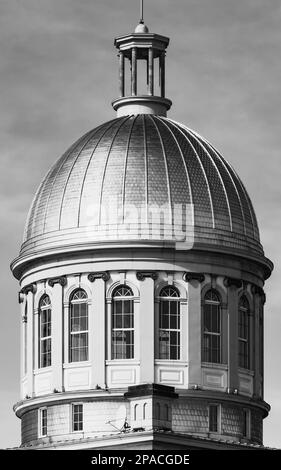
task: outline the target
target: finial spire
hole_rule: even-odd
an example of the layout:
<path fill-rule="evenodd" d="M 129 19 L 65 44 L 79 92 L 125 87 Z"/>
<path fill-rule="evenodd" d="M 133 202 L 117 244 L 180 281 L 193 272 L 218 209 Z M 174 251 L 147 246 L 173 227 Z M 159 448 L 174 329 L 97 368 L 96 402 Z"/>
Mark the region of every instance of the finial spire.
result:
<path fill-rule="evenodd" d="M 142 23 L 143 25 L 144 21 L 144 9 L 143 0 L 140 0 L 140 23 Z"/>

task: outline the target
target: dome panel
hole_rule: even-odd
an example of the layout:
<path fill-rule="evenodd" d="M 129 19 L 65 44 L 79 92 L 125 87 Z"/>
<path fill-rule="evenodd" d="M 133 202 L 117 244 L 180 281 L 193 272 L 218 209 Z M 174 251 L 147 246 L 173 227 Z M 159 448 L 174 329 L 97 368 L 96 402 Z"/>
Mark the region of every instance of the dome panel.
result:
<path fill-rule="evenodd" d="M 233 251 L 246 254 L 263 255 L 256 219 L 249 196 L 240 180 L 232 168 L 215 149 L 212 145 L 195 132 L 182 125 L 164 117 L 145 114 L 121 117 L 105 123 L 84 135 L 64 154 L 50 170 L 37 191 L 29 213 L 20 257 L 36 255 L 40 253 L 66 250 L 71 247 L 92 246 L 106 242 L 116 242 L 130 240 L 152 242 L 166 240 L 166 232 L 157 233 L 149 224 L 148 216 L 155 207 L 167 207 L 168 216 L 161 223 L 168 233 L 167 240 L 177 242 L 175 234 L 179 227 L 177 207 L 191 204 L 193 209 L 183 215 L 186 233 L 194 233 L 194 248 Z M 126 228 L 127 217 L 132 207 L 144 210 L 145 223 L 140 229 L 137 213 L 130 215 L 130 232 Z"/>

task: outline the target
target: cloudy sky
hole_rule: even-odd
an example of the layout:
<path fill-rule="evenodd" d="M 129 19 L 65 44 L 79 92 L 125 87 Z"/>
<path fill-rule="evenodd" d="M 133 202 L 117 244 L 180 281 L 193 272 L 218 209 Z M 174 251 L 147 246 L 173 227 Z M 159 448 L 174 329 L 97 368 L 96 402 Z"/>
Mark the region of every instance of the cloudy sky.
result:
<path fill-rule="evenodd" d="M 139 0 L 0 0 L 0 123 L 1 261 L 0 268 L 2 303 L 0 339 L 0 447 L 15 446 L 20 442 L 20 421 L 13 416 L 12 405 L 19 399 L 19 331 L 20 319 L 17 298 L 18 287 L 9 270 L 9 264 L 19 251 L 25 218 L 34 192 L 48 168 L 82 133 L 115 116 L 110 103 L 117 96 L 118 88 L 116 54 L 113 47 L 113 37 L 132 31 L 138 21 L 139 13 Z M 235 167 L 248 189 L 256 210 L 266 255 L 276 263 L 274 273 L 266 285 L 267 301 L 265 315 L 265 398 L 272 406 L 272 411 L 264 426 L 265 445 L 281 447 L 281 332 L 280 297 L 281 275 L 281 218 L 280 214 L 281 192 L 281 89 L 281 0 L 145 0 L 145 19 L 151 30 L 169 36 L 171 40 L 167 61 L 167 97 L 172 99 L 174 104 L 169 116 L 188 125 L 210 140 Z"/>

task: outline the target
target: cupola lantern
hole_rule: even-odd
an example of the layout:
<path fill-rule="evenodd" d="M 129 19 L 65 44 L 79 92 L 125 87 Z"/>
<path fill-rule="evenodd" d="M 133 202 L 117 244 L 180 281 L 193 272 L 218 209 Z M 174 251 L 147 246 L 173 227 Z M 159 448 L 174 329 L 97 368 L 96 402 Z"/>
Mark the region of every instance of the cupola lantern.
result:
<path fill-rule="evenodd" d="M 113 107 L 117 112 L 117 117 L 134 114 L 155 114 L 165 116 L 173 103 L 165 97 L 165 62 L 166 50 L 169 44 L 169 38 L 164 36 L 149 32 L 148 28 L 141 19 L 134 32 L 130 34 L 116 38 L 114 43 L 119 53 L 119 93 L 120 97 L 112 103 Z M 139 93 L 138 85 L 143 86 L 142 80 L 146 80 L 146 93 Z M 143 77 L 139 70 L 144 61 L 146 72 Z M 158 65 L 159 74 L 159 87 L 156 82 L 157 70 Z M 129 67 L 127 74 L 127 63 Z M 126 86 L 128 76 L 128 87 Z"/>

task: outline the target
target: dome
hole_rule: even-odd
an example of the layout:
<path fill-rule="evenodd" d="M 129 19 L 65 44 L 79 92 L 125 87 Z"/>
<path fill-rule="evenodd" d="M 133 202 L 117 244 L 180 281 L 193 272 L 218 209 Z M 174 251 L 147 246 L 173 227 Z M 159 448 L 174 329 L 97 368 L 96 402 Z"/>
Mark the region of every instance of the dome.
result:
<path fill-rule="evenodd" d="M 149 30 L 147 26 L 142 22 L 141 22 L 136 26 L 135 30 L 135 34 L 136 33 L 144 34 L 149 33 Z"/>
<path fill-rule="evenodd" d="M 29 212 L 19 259 L 54 253 L 99 247 L 105 243 L 137 243 L 174 242 L 177 222 L 175 207 L 185 206 L 193 209 L 186 211 L 186 231 L 194 236 L 193 248 L 240 254 L 244 256 L 263 256 L 255 214 L 249 197 L 240 179 L 232 168 L 213 146 L 195 132 L 168 118 L 148 114 L 120 117 L 103 124 L 81 137 L 52 167 L 38 189 Z M 130 216 L 130 231 L 126 227 L 128 208 L 138 208 L 146 214 L 155 207 L 166 207 L 169 216 L 162 225 L 169 230 L 159 233 L 149 231 L 149 220 L 140 228 L 136 219 Z M 114 217 L 116 200 L 118 207 L 118 219 Z M 105 215 L 108 208 L 111 212 L 109 219 Z"/>

